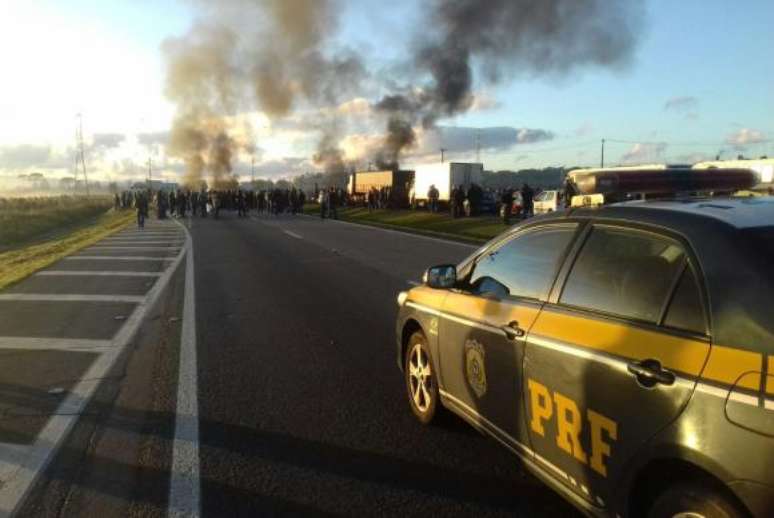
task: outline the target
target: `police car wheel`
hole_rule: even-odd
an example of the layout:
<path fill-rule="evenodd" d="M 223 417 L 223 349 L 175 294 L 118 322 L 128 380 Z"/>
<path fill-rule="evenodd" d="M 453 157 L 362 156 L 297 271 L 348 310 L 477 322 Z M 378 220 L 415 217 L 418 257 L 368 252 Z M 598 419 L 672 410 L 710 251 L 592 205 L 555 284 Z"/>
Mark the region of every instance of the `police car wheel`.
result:
<path fill-rule="evenodd" d="M 648 513 L 649 518 L 740 518 L 745 515 L 738 510 L 731 500 L 722 493 L 695 483 L 680 484 L 665 491 L 658 497 Z"/>
<path fill-rule="evenodd" d="M 422 424 L 429 424 L 435 416 L 439 398 L 438 389 L 427 342 L 425 336 L 420 332 L 415 332 L 409 339 L 404 369 L 409 403 L 414 414 Z"/>

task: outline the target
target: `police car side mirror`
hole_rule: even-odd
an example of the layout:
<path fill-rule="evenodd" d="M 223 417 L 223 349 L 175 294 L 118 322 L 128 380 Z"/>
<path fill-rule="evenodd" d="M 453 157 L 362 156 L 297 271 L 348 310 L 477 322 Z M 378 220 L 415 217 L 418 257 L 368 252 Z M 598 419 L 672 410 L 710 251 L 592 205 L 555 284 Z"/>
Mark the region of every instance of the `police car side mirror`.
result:
<path fill-rule="evenodd" d="M 437 289 L 449 289 L 455 286 L 457 280 L 456 269 L 456 265 L 441 265 L 437 266 L 434 266 L 426 270 L 423 276 L 423 281 L 426 286 Z"/>

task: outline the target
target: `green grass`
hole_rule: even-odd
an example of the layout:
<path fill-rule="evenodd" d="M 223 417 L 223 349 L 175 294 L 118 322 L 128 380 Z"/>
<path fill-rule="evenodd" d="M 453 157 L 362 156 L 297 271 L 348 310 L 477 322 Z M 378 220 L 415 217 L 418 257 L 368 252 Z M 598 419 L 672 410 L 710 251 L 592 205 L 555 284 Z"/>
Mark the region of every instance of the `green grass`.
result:
<path fill-rule="evenodd" d="M 13 245 L 30 242 L 61 230 L 66 230 L 93 220 L 105 212 L 113 205 L 110 196 L 53 196 L 50 197 L 0 198 L 0 250 L 4 250 Z"/>
<path fill-rule="evenodd" d="M 110 211 L 99 216 L 93 224 L 74 231 L 62 237 L 41 243 L 6 252 L 0 254 L 0 290 L 25 278 L 35 272 L 47 266 L 124 228 L 134 221 L 135 211 L 116 212 Z"/>
<path fill-rule="evenodd" d="M 339 209 L 338 214 L 340 219 L 352 222 L 392 228 L 425 234 L 434 235 L 474 242 L 484 242 L 500 234 L 507 228 L 500 219 L 493 216 L 484 216 L 465 218 L 452 218 L 447 212 L 431 213 L 425 210 L 393 210 L 381 209 L 369 211 L 365 208 L 355 208 Z M 319 215 L 319 205 L 309 204 L 304 207 L 304 212 L 311 215 Z"/>

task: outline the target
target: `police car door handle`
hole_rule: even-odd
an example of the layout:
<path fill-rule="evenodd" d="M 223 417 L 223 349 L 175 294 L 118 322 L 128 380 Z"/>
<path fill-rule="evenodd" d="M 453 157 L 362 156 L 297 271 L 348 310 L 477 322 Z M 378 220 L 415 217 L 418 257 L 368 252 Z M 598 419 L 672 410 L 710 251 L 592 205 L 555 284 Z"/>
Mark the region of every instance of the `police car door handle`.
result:
<path fill-rule="evenodd" d="M 513 321 L 508 324 L 501 327 L 501 328 L 509 339 L 513 340 L 524 337 L 525 331 L 521 328 L 519 326 L 518 322 Z"/>
<path fill-rule="evenodd" d="M 652 359 L 647 359 L 639 362 L 635 362 L 629 363 L 627 367 L 629 372 L 637 377 L 638 381 L 643 385 L 647 387 L 651 387 L 658 383 L 666 385 L 672 385 L 675 381 L 675 375 L 670 371 L 663 369 L 659 361 Z"/>

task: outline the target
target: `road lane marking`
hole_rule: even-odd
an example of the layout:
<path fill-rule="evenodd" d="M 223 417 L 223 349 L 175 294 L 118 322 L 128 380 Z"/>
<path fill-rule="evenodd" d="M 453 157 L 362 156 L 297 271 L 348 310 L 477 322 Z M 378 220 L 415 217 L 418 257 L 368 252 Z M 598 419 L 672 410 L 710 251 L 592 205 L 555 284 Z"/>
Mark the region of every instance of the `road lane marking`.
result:
<path fill-rule="evenodd" d="M 418 286 L 422 284 L 421 283 L 416 281 L 410 280 L 405 281 L 410 285 L 414 286 Z"/>
<path fill-rule="evenodd" d="M 137 256 L 93 256 L 80 255 L 76 256 L 71 256 L 63 258 L 63 260 L 105 260 L 128 261 L 171 261 L 175 260 L 175 257 L 159 257 Z"/>
<path fill-rule="evenodd" d="M 167 246 L 169 247 L 149 246 L 113 246 L 95 245 L 88 248 L 84 250 L 129 250 L 152 251 L 178 251 L 181 247 Z"/>
<path fill-rule="evenodd" d="M 22 446 L 0 442 L 0 479 L 3 483 L 0 487 L 0 517 L 12 515 L 21 505 L 40 475 L 46 468 L 75 424 L 104 377 L 113 367 L 120 356 L 133 339 L 149 311 L 155 306 L 185 254 L 184 248 L 159 278 L 145 297 L 145 301 L 137 305 L 118 333 L 110 340 L 110 344 L 94 362 L 78 383 L 71 389 L 55 414 L 51 415 L 47 423 L 32 445 Z"/>
<path fill-rule="evenodd" d="M 200 478 L 198 397 L 197 376 L 196 323 L 193 243 L 190 233 L 186 230 L 188 237 L 186 244 L 187 259 L 186 264 L 185 293 L 181 336 L 176 415 L 168 505 L 168 517 L 198 517 L 200 513 L 200 497 L 201 487 Z"/>
<path fill-rule="evenodd" d="M 440 238 L 404 231 L 391 229 L 370 225 L 351 222 L 328 218 L 327 220 L 330 221 L 341 224 L 354 226 L 363 229 L 373 229 L 389 233 L 393 233 L 405 236 L 448 244 L 472 249 L 476 249 L 484 245 L 484 243 L 478 244 L 471 244 Z M 319 219 L 318 217 L 305 214 L 303 215 L 313 219 Z"/>
<path fill-rule="evenodd" d="M 171 240 L 158 240 L 136 239 L 131 240 L 127 239 L 106 239 L 99 242 L 100 243 L 106 243 L 111 246 L 116 245 L 133 245 L 137 244 L 144 245 L 166 245 L 171 244 L 180 245 L 184 244 L 184 240 L 179 239 Z"/>
<path fill-rule="evenodd" d="M 48 270 L 46 271 L 41 271 L 34 274 L 36 276 L 84 276 L 107 277 L 160 277 L 163 272 L 144 272 L 122 271 L 92 271 Z"/>
<path fill-rule="evenodd" d="M 291 231 L 287 230 L 283 230 L 284 233 L 294 238 L 298 239 L 302 239 L 304 238 L 300 235 Z"/>
<path fill-rule="evenodd" d="M 0 301 L 28 301 L 51 302 L 108 302 L 131 303 L 139 304 L 144 301 L 144 296 L 110 295 L 96 295 L 74 294 L 36 294 L 14 293 L 8 294 L 0 294 Z"/>
<path fill-rule="evenodd" d="M 112 346 L 111 340 L 81 339 L 45 338 L 19 337 L 10 337 L 0 336 L 0 349 L 40 349 L 63 350 L 80 350 L 84 351 L 104 349 Z"/>

